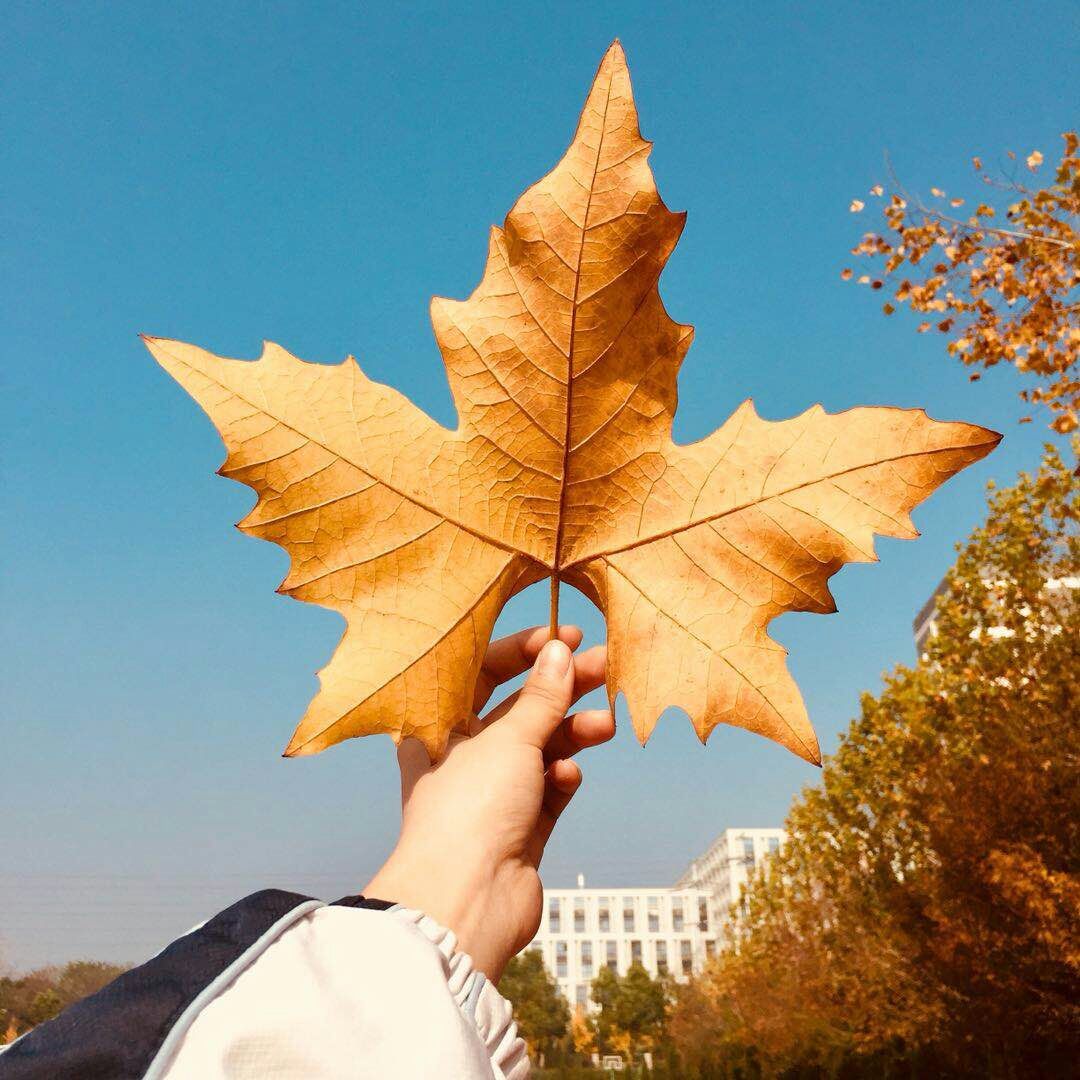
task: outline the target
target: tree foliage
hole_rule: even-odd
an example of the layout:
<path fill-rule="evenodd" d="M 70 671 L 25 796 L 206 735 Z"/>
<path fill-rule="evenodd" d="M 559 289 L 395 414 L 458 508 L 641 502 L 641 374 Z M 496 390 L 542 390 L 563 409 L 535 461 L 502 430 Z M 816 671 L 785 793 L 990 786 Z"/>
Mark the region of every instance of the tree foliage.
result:
<path fill-rule="evenodd" d="M 1052 412 L 1052 427 L 1063 434 L 1077 429 L 1080 406 L 1080 378 L 1077 374 L 1080 340 L 1080 137 L 1073 131 L 1063 133 L 1064 152 L 1052 180 L 1038 188 L 1018 179 L 1018 165 L 1011 176 L 995 177 L 986 172 L 979 157 L 972 160 L 976 172 L 990 191 L 966 217 L 961 214 L 965 200 L 931 187 L 931 203 L 908 194 L 894 177 L 887 189 L 878 183 L 869 196 L 883 199 L 884 231 L 866 233 L 852 254 L 883 260 L 882 274 L 862 274 L 855 280 L 876 290 L 888 288 L 892 296 L 882 309 L 889 316 L 902 304 L 928 317 L 917 326 L 921 333 L 935 328 L 949 337 L 947 351 L 967 365 L 988 368 L 1004 362 L 1033 377 L 1036 384 L 1021 391 L 1023 401 L 1046 404 Z M 1034 150 L 1026 159 L 1027 169 L 1034 177 L 1044 162 L 1042 153 Z M 850 208 L 860 213 L 866 204 L 857 198 Z M 840 275 L 849 281 L 855 274 L 849 267 Z"/>
<path fill-rule="evenodd" d="M 824 769 L 822 786 L 803 791 L 788 819 L 789 842 L 746 891 L 745 909 L 726 950 L 694 985 L 679 992 L 670 1030 L 688 1067 L 726 1066 L 753 1074 L 886 1075 L 900 1068 L 932 1075 L 1055 1076 L 1080 1048 L 1080 723 L 1080 545 L 1077 509 L 1079 482 L 1050 447 L 1039 471 L 992 495 L 988 518 L 964 546 L 937 599 L 937 632 L 917 666 L 895 668 L 879 696 L 864 696 L 861 713 Z"/>
<path fill-rule="evenodd" d="M 124 971 L 125 967 L 106 963 L 89 961 L 73 961 L 61 967 L 52 966 L 40 968 L 22 975 L 9 975 L 0 977 L 0 1044 L 10 1041 L 38 1024 L 51 1019 L 66 1007 L 104 987 Z"/>
<path fill-rule="evenodd" d="M 590 1019 L 599 1052 L 621 1054 L 632 1060 L 639 1054 L 656 1049 L 664 1039 L 669 995 L 667 984 L 663 980 L 653 979 L 640 963 L 634 962 L 622 977 L 605 965 L 592 982 L 591 997 L 598 1010 Z"/>
<path fill-rule="evenodd" d="M 499 991 L 511 1002 L 520 1034 L 527 1042 L 531 1055 L 538 1057 L 546 1052 L 555 1041 L 567 1034 L 570 1017 L 568 1005 L 544 966 L 539 950 L 530 949 L 510 960 L 499 983 Z"/>
<path fill-rule="evenodd" d="M 594 1026 L 590 1020 L 585 1009 L 579 1007 L 574 1010 L 571 1019 L 571 1039 L 574 1052 L 588 1059 L 598 1048 L 597 1035 Z"/>
<path fill-rule="evenodd" d="M 667 1009 L 667 991 L 662 981 L 652 978 L 641 964 L 633 963 L 619 982 L 618 992 L 615 998 L 613 1019 L 615 1027 L 629 1037 L 632 1053 L 653 1049 L 659 1042 L 663 1035 Z"/>

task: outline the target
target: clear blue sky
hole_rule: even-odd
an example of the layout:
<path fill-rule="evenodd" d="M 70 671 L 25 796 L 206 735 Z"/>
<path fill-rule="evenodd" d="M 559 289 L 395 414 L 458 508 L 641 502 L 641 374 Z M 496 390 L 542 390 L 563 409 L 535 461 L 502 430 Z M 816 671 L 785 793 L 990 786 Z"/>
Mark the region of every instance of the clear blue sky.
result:
<path fill-rule="evenodd" d="M 698 328 L 681 380 L 680 439 L 700 438 L 749 395 L 766 417 L 784 418 L 819 400 L 830 410 L 875 403 L 916 406 L 1004 431 L 1002 448 L 952 482 L 916 514 L 920 542 L 879 541 L 880 565 L 847 567 L 834 582 L 840 615 L 788 615 L 775 624 L 827 752 L 885 668 L 914 657 L 909 622 L 982 512 L 984 484 L 1036 463 L 1043 422 L 1018 427 L 1017 376 L 1003 370 L 972 386 L 932 335 L 916 336 L 909 316 L 885 320 L 873 296 L 837 277 L 865 221 L 848 214 L 848 202 L 881 178 L 886 147 L 907 184 L 971 192 L 970 155 L 992 163 L 1008 148 L 1057 156 L 1060 130 L 1076 122 L 1078 10 L 1074 4 L 905 4 L 902 13 L 856 4 L 586 4 L 462 6 L 335 3 L 7 3 L 0 66 L 5 75 L 3 318 L 3 749 L 0 753 L 0 952 L 17 967 L 80 956 L 136 960 L 240 894 L 268 884 L 337 895 L 360 887 L 392 843 L 398 814 L 391 741 L 355 740 L 309 760 L 278 756 L 341 630 L 337 615 L 276 596 L 285 554 L 231 528 L 253 501 L 248 489 L 213 476 L 224 452 L 210 422 L 142 349 L 136 331 L 183 338 L 227 355 L 254 357 L 266 337 L 315 362 L 355 353 L 371 377 L 392 383 L 443 422 L 452 423 L 449 395 L 426 315 L 429 296 L 465 297 L 479 279 L 488 228 L 563 152 L 596 65 L 613 36 L 625 43 L 654 171 L 668 206 L 689 211 L 688 228 L 660 284 L 671 315 Z M 643 751 L 624 722 L 614 744 L 588 756 L 585 786 L 548 854 L 549 882 L 666 883 L 724 826 L 780 824 L 793 794 L 820 775 L 780 747 L 721 727 L 703 751 L 682 715 L 668 715 Z M 546 584 L 513 602 L 501 627 L 545 620 Z M 567 605 L 596 640 L 603 626 L 579 596 Z"/>

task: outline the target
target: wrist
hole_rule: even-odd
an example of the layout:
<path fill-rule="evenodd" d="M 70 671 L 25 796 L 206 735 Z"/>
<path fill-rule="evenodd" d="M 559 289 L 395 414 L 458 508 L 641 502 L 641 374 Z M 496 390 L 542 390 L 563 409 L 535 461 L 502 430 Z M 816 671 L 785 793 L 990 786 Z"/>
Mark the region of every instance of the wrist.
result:
<path fill-rule="evenodd" d="M 490 873 L 482 870 L 483 862 L 470 860 L 464 865 L 457 851 L 451 859 L 447 853 L 400 844 L 364 889 L 365 895 L 392 901 L 402 906 L 421 911 L 455 934 L 459 950 L 469 954 L 475 966 L 496 979 L 505 961 L 496 945 L 499 938 L 495 884 Z"/>

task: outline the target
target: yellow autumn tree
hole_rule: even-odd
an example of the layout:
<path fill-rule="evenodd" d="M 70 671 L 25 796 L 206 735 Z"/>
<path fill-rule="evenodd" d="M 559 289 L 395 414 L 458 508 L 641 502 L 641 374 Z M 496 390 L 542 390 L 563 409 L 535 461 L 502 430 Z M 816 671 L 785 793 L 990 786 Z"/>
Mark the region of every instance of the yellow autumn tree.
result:
<path fill-rule="evenodd" d="M 574 1050 L 581 1055 L 588 1056 L 597 1051 L 597 1044 L 596 1033 L 587 1016 L 584 1009 L 576 1007 L 571 1018 L 571 1036 Z"/>
<path fill-rule="evenodd" d="M 1077 373 L 1080 344 L 1080 140 L 1074 130 L 1063 133 L 1064 151 L 1052 176 L 1040 185 L 1044 155 L 1035 149 L 1022 162 L 1010 151 L 1011 172 L 992 176 L 977 156 L 972 163 L 983 190 L 977 200 L 932 186 L 927 199 L 905 189 L 896 177 L 870 188 L 868 199 L 882 199 L 883 229 L 866 232 L 852 252 L 876 264 L 862 274 L 845 267 L 840 276 L 889 294 L 882 311 L 891 316 L 900 304 L 925 317 L 917 326 L 920 333 L 934 330 L 946 336 L 948 353 L 971 367 L 988 368 L 1007 362 L 1030 379 L 1020 395 L 1024 401 L 1049 406 L 1054 430 L 1065 434 L 1077 429 L 1080 406 L 1080 378 Z M 854 199 L 850 208 L 855 214 L 867 208 L 863 199 Z"/>
<path fill-rule="evenodd" d="M 694 987 L 680 994 L 669 1028 L 684 1059 L 702 1065 L 758 1069 L 763 1075 L 908 1075 L 1008 1077 L 1066 1075 L 1080 1048 L 1080 852 L 1078 843 L 1080 736 L 1080 480 L 1049 447 L 1040 471 L 992 494 L 987 520 L 966 543 L 937 600 L 937 631 L 919 665 L 895 669 L 877 696 L 865 695 L 862 710 L 823 769 L 822 785 L 805 790 L 788 818 L 789 843 L 746 893 L 745 911 L 725 952 Z"/>

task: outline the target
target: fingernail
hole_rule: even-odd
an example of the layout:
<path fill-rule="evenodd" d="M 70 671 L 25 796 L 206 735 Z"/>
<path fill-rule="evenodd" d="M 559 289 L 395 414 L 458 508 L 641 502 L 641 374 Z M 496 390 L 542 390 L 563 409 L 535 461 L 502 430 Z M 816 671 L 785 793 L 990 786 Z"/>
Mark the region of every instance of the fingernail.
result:
<path fill-rule="evenodd" d="M 540 674 L 555 677 L 564 677 L 569 670 L 572 660 L 572 655 L 568 646 L 560 640 L 550 640 L 544 645 L 539 654 L 537 662 L 537 669 Z"/>

